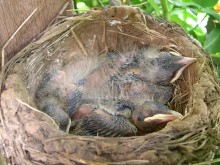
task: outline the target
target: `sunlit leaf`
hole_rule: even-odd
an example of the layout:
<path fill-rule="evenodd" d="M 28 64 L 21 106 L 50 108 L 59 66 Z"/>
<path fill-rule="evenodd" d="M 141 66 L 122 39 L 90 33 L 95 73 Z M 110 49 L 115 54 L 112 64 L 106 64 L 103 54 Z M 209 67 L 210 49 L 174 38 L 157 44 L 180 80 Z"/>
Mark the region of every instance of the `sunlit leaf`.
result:
<path fill-rule="evenodd" d="M 195 31 L 196 34 L 201 36 L 205 36 L 206 33 L 203 31 L 203 29 L 198 26 L 192 31 Z"/>
<path fill-rule="evenodd" d="M 171 12 L 170 15 L 170 20 L 179 24 L 187 31 L 190 31 L 195 25 L 196 27 L 197 21 L 197 17 L 189 10 L 182 9 L 178 8 L 177 8 Z"/>
<path fill-rule="evenodd" d="M 91 9 L 83 2 L 78 2 L 77 5 L 78 10 L 79 8 L 79 12 L 84 12 L 86 10 Z"/>

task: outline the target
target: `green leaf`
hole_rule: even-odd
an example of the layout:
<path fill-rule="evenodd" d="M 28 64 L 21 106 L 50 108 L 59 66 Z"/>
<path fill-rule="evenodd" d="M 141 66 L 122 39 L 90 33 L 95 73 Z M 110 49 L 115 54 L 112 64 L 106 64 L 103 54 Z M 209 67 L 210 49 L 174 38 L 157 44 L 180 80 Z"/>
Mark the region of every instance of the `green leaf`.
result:
<path fill-rule="evenodd" d="M 216 55 L 214 55 L 216 54 L 212 55 L 212 58 L 213 62 L 215 65 L 220 67 L 220 54 Z M 220 158 L 220 150 L 218 153 L 218 157 Z M 219 69 L 220 69 L 220 68 L 219 67 Z"/>
<path fill-rule="evenodd" d="M 189 10 L 188 9 L 186 10 L 179 8 L 177 8 L 173 10 L 170 14 L 170 20 L 179 24 L 187 31 L 190 31 L 195 25 L 196 27 L 197 21 L 197 17 Z"/>
<path fill-rule="evenodd" d="M 176 1 L 170 0 L 174 5 L 179 7 L 182 8 L 196 8 L 203 12 L 208 14 L 211 15 L 220 22 L 220 15 L 214 11 L 213 7 L 214 5 L 213 6 L 208 8 L 208 7 L 205 8 L 198 4 L 193 2 L 186 2 Z M 210 1 L 208 0 L 198 0 L 201 1 Z"/>
<path fill-rule="evenodd" d="M 142 3 L 140 0 L 132 0 L 132 4 L 134 5 Z"/>
<path fill-rule="evenodd" d="M 212 7 L 217 4 L 218 0 L 191 0 L 194 2 L 205 8 L 208 7 Z"/>
<path fill-rule="evenodd" d="M 185 2 L 172 0 L 169 1 L 174 4 L 176 6 L 183 8 L 191 7 L 200 8 L 201 6 L 195 3 L 190 1 L 188 2 L 189 1 Z"/>
<path fill-rule="evenodd" d="M 205 34 L 202 30 L 201 28 L 197 27 L 194 31 L 196 35 L 195 39 L 196 38 L 202 45 L 204 45 L 205 35 Z"/>
<path fill-rule="evenodd" d="M 211 32 L 206 35 L 206 37 L 205 41 L 204 48 L 205 49 L 211 53 L 215 53 L 220 52 L 220 45 L 219 47 L 220 39 L 220 27 L 218 26 L 216 26 Z"/>
<path fill-rule="evenodd" d="M 150 13 L 150 14 L 156 10 L 150 5 L 145 5 L 141 7 L 142 9 L 148 13 Z"/>
<path fill-rule="evenodd" d="M 212 16 L 209 16 L 208 21 L 206 26 L 207 32 L 208 33 L 212 31 L 210 30 L 212 30 L 216 27 L 215 23 L 216 25 L 215 20 L 216 19 L 212 17 Z"/>
<path fill-rule="evenodd" d="M 180 0 L 183 2 L 191 2 L 193 0 Z"/>
<path fill-rule="evenodd" d="M 219 79 L 220 77 L 220 52 L 219 52 L 215 54 L 211 54 L 212 59 L 213 63 L 216 68 L 218 75 Z M 220 158 L 220 149 L 216 154 L 215 152 L 215 157 L 213 158 Z M 212 163 L 212 165 L 219 165 L 219 163 Z"/>
<path fill-rule="evenodd" d="M 199 26 L 194 29 L 194 30 L 197 35 L 203 35 L 204 37 L 205 33 Z"/>
<path fill-rule="evenodd" d="M 211 9 L 207 8 L 202 8 L 200 9 L 203 13 L 204 12 L 210 15 L 211 15 L 220 22 L 220 15 L 214 11 L 214 9 L 209 8 Z"/>
<path fill-rule="evenodd" d="M 80 9 L 79 12 L 84 12 L 86 10 L 90 9 L 89 6 L 88 6 L 83 2 L 78 2 L 77 4 L 77 8 Z"/>
<path fill-rule="evenodd" d="M 153 8 L 159 13 L 161 13 L 161 9 L 159 7 L 155 2 L 155 0 L 148 0 L 148 1 Z"/>

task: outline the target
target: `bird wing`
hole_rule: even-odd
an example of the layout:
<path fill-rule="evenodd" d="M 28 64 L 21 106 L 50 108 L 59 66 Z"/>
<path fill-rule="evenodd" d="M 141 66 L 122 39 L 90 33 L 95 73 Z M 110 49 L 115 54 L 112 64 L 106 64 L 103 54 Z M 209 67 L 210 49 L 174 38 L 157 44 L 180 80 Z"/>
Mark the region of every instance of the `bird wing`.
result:
<path fill-rule="evenodd" d="M 85 135 L 110 137 L 127 136 L 131 136 L 136 134 L 137 130 L 135 126 L 131 124 L 128 120 L 123 117 L 119 115 L 111 115 L 103 111 L 99 110 L 84 118 L 82 119 L 72 121 L 72 124 L 70 129 L 70 133 L 76 134 L 79 135 Z"/>

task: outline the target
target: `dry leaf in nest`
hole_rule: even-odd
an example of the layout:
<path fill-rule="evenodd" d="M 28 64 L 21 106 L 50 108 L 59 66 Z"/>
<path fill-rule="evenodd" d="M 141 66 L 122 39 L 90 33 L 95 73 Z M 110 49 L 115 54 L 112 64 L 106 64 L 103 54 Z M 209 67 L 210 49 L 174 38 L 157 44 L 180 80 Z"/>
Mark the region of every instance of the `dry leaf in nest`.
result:
<path fill-rule="evenodd" d="M 212 159 L 218 143 L 219 133 L 217 116 L 220 108 L 219 87 L 208 55 L 191 40 L 183 31 L 180 27 L 144 14 L 136 8 L 128 7 L 114 7 L 104 10 L 87 12 L 83 15 L 67 19 L 51 28 L 37 41 L 31 44 L 13 58 L 5 67 L 2 74 L 1 115 L 1 135 L 6 155 L 13 164 L 163 164 L 194 163 Z M 115 138 L 89 137 L 70 135 L 58 129 L 52 118 L 38 110 L 33 97 L 37 90 L 44 71 L 48 69 L 49 63 L 58 61 L 53 59 L 62 60 L 63 65 L 67 64 L 71 61 L 77 60 L 82 56 L 89 56 L 106 52 L 125 51 L 132 51 L 134 45 L 141 47 L 155 46 L 163 51 L 167 51 L 184 56 L 193 57 L 197 58 L 197 62 L 189 67 L 175 84 L 176 87 L 172 101 L 170 103 L 170 108 L 174 109 L 185 115 L 185 119 L 175 121 L 168 124 L 163 130 L 143 136 L 139 136 Z"/>

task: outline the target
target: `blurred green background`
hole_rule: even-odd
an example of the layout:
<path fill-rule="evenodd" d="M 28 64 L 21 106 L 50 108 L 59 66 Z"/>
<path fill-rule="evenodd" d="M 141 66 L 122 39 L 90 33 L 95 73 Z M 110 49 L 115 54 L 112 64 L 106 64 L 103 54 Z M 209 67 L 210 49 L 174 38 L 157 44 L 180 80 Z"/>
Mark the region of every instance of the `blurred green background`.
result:
<path fill-rule="evenodd" d="M 99 8 L 103 6 L 112 6 L 112 3 L 122 2 L 125 5 L 140 7 L 145 13 L 148 13 L 156 17 L 163 17 L 182 26 L 186 32 L 200 42 L 202 47 L 212 55 L 213 62 L 217 69 L 217 73 L 220 78 L 220 13 L 219 15 L 220 9 L 220 1 L 218 4 L 218 0 L 120 0 L 75 0 L 74 3 L 75 8 L 79 13 L 84 12 L 92 8 Z"/>

